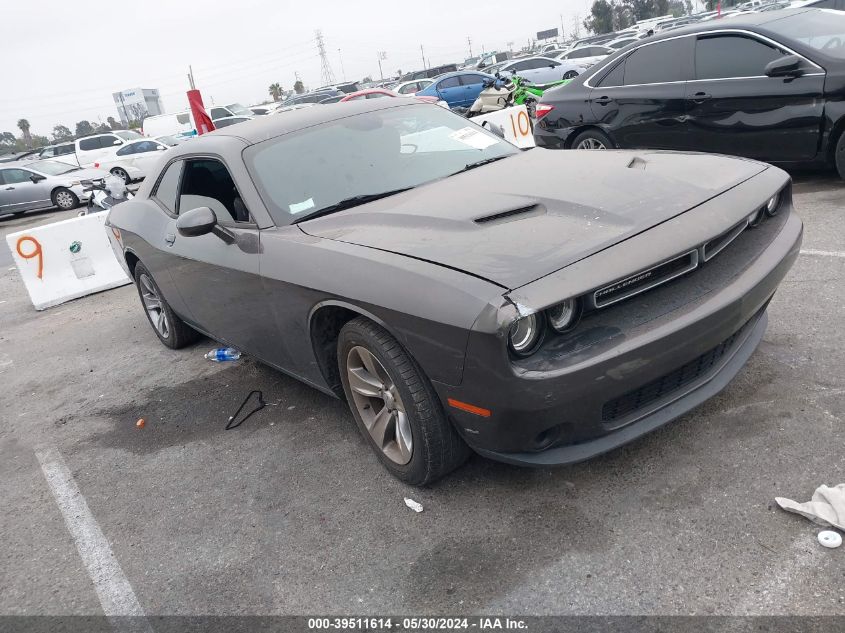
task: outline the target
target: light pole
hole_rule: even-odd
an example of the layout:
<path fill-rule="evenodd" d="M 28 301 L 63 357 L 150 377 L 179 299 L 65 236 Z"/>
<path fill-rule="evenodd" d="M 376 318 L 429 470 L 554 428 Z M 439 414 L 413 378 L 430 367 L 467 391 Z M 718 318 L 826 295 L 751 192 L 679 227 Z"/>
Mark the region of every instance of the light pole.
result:
<path fill-rule="evenodd" d="M 341 51 L 340 47 L 337 50 L 341 67 L 341 69 L 343 81 L 346 81 L 345 72 L 342 60 Z"/>
<path fill-rule="evenodd" d="M 384 82 L 382 67 L 381 61 L 387 59 L 387 55 L 385 51 L 380 51 L 377 53 L 377 57 L 379 68 L 381 81 Z"/>

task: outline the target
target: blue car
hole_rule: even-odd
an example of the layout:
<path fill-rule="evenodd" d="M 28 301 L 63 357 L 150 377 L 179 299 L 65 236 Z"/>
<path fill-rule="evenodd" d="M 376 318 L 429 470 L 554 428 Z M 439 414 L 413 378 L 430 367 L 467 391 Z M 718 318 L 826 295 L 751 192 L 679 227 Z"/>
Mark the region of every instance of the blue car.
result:
<path fill-rule="evenodd" d="M 474 71 L 457 71 L 437 76 L 431 84 L 421 91 L 417 92 L 415 96 L 431 96 L 446 101 L 450 107 L 468 107 L 472 105 L 483 88 L 483 82 L 494 79 L 492 75 Z"/>

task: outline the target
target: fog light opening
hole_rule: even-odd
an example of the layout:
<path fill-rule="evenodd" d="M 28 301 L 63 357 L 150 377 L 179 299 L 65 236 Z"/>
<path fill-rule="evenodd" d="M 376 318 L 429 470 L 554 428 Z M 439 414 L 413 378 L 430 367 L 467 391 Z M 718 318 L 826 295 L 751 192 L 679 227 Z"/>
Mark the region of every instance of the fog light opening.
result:
<path fill-rule="evenodd" d="M 544 430 L 537 434 L 532 441 L 532 448 L 536 451 L 541 451 L 546 449 L 556 442 L 560 434 L 560 427 L 556 426 Z"/>

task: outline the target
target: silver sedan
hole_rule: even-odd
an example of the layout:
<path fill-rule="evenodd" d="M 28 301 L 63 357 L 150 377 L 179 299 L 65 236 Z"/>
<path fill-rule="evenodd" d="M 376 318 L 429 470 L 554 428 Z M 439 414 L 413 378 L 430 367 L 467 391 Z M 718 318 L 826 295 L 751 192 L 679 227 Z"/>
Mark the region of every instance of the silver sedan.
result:
<path fill-rule="evenodd" d="M 71 164 L 53 160 L 43 160 L 34 162 L 24 161 L 2 164 L 0 171 L 0 215 L 12 214 L 19 215 L 27 211 L 57 207 L 64 210 L 75 208 L 88 194 L 83 194 L 81 180 L 103 178 L 109 174 L 101 169 L 83 169 Z"/>

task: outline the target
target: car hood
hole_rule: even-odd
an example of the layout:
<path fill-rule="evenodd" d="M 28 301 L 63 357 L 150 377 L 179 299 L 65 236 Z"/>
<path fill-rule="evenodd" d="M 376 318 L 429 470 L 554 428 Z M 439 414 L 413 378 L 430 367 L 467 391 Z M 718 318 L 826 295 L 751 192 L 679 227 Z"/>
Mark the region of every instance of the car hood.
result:
<path fill-rule="evenodd" d="M 454 268 L 512 290 L 547 275 L 687 211 L 767 169 L 767 165 L 754 161 L 720 156 L 657 151 L 572 151 L 535 149 L 377 201 L 299 224 L 302 230 L 311 235 L 392 252 Z"/>
<path fill-rule="evenodd" d="M 55 177 L 57 179 L 72 182 L 89 179 L 101 179 L 108 175 L 107 171 L 101 169 L 91 168 L 83 168 L 81 169 L 72 171 Z"/>

